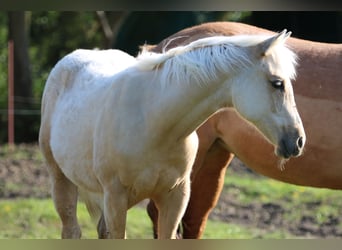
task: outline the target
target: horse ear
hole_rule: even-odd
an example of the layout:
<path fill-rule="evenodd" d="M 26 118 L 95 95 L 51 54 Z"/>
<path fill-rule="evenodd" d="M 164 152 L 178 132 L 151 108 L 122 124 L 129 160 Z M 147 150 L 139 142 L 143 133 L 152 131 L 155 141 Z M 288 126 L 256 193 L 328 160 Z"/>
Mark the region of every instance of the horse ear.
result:
<path fill-rule="evenodd" d="M 260 43 L 258 47 L 259 47 L 261 55 L 263 56 L 267 55 L 267 54 L 272 48 L 273 47 L 278 44 L 285 43 L 285 42 L 289 36 L 290 38 L 291 32 L 289 31 L 288 33 L 286 29 L 285 28 L 282 32 L 271 37 Z"/>

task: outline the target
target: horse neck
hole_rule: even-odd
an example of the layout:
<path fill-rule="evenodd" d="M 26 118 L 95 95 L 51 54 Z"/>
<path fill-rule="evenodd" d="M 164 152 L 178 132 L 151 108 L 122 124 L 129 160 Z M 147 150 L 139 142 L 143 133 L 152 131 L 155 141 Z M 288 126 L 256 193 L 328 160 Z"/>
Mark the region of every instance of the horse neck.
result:
<path fill-rule="evenodd" d="M 166 137 L 172 140 L 176 140 L 184 138 L 188 136 L 194 131 L 214 113 L 221 108 L 227 106 L 231 106 L 231 100 L 229 84 L 223 84 L 224 80 L 222 78 L 209 83 L 204 86 L 200 86 L 196 81 L 184 83 L 174 82 L 159 90 L 162 92 L 156 95 L 159 97 L 158 101 L 153 104 L 149 112 L 152 117 L 150 124 L 154 131 L 161 131 L 161 136 L 166 141 Z"/>

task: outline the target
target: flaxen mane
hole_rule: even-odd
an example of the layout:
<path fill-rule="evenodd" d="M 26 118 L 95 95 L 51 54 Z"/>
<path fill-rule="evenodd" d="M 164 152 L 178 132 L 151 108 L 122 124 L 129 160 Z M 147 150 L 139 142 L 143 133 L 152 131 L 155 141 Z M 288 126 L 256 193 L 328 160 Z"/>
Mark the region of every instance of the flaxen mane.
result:
<path fill-rule="evenodd" d="M 143 70 L 149 71 L 150 70 L 159 69 L 164 83 L 175 81 L 183 84 L 191 79 L 195 79 L 200 84 L 220 77 L 221 73 L 229 71 L 234 72 L 239 69 L 245 69 L 254 63 L 250 57 L 249 52 L 245 47 L 254 46 L 268 38 L 270 36 L 252 35 L 247 36 L 242 35 L 240 36 L 216 36 L 203 38 L 192 42 L 186 45 L 176 47 L 162 53 L 156 53 L 148 51 L 149 47 L 142 47 L 142 51 L 137 58 L 137 67 Z M 295 75 L 295 66 L 296 58 L 295 54 L 286 47 L 282 45 L 277 47 L 276 52 L 283 60 L 292 79 Z"/>

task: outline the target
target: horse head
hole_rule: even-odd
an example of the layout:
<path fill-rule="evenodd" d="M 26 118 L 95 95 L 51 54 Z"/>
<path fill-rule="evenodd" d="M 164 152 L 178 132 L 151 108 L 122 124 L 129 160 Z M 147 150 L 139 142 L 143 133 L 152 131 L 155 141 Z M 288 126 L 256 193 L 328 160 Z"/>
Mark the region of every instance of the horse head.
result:
<path fill-rule="evenodd" d="M 253 56 L 253 66 L 247 68 L 244 73 L 237 78 L 232 86 L 232 102 L 238 113 L 256 126 L 275 147 L 275 154 L 280 157 L 286 159 L 294 156 L 298 156 L 302 153 L 306 138 L 302 122 L 297 110 L 291 81 L 295 76 L 296 57 L 294 53 L 285 46 L 285 42 L 291 33 L 285 31 L 262 41 L 253 46 L 247 46 L 246 48 Z"/>

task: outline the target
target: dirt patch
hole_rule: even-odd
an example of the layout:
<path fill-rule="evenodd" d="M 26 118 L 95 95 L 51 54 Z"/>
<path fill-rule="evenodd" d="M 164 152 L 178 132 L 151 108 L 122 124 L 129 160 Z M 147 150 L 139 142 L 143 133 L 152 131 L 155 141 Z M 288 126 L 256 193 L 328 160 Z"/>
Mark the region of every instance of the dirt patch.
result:
<path fill-rule="evenodd" d="M 26 198 L 30 197 L 43 198 L 50 197 L 50 184 L 48 174 L 43 164 L 42 156 L 39 153 L 37 145 L 19 145 L 13 150 L 6 147 L 0 147 L 0 198 Z"/>
<path fill-rule="evenodd" d="M 251 228 L 257 228 L 260 233 L 254 238 L 262 238 L 265 232 L 274 232 L 280 228 L 295 237 L 312 238 L 342 238 L 342 233 L 339 227 L 341 223 L 339 218 L 331 216 L 323 223 L 318 223 L 313 215 L 304 215 L 294 222 L 290 222 L 285 218 L 285 214 L 292 212 L 285 209 L 281 204 L 273 203 L 263 203 L 256 200 L 247 205 L 240 204 L 236 196 L 229 192 L 230 188 L 237 188 L 227 186 L 221 196 L 218 205 L 213 211 L 210 216 L 211 219 L 224 221 L 230 223 L 234 223 L 247 226 Z M 50 185 L 49 178 L 37 145 L 19 145 L 12 151 L 5 147 L 0 147 L 0 198 L 6 199 L 25 198 L 31 197 L 42 198 L 50 197 Z M 254 173 L 238 160 L 234 159 L 228 174 L 247 174 L 259 178 L 261 177 Z M 314 207 L 320 205 L 319 201 L 305 204 L 305 208 L 309 211 Z"/>
<path fill-rule="evenodd" d="M 318 222 L 315 218 L 313 211 L 315 207 L 321 206 L 322 201 L 309 202 L 303 203 L 301 209 L 307 212 L 300 216 L 296 221 L 286 219 L 289 214 L 299 212 L 296 210 L 286 209 L 282 204 L 272 203 L 263 203 L 257 200 L 247 205 L 241 204 L 231 190 L 235 189 L 238 187 L 226 185 L 224 190 L 221 195 L 217 206 L 210 215 L 210 219 L 225 221 L 229 223 L 243 224 L 251 228 L 251 227 L 259 229 L 260 233 L 254 237 L 261 238 L 265 232 L 279 232 L 279 229 L 297 238 L 342 238 L 341 221 L 339 217 L 329 215 L 327 219 L 323 222 Z M 253 176 L 253 178 L 265 178 L 245 166 L 242 162 L 235 158 L 229 167 L 228 175 L 240 174 Z M 283 201 L 291 204 L 291 198 L 286 201 Z M 241 188 L 240 192 L 245 192 Z"/>
<path fill-rule="evenodd" d="M 306 215 L 301 216 L 297 221 L 290 221 L 286 219 L 286 214 L 297 211 L 286 210 L 282 205 L 274 203 L 261 203 L 257 201 L 247 205 L 243 205 L 237 202 L 236 198 L 228 192 L 223 192 L 217 206 L 210 215 L 210 219 L 217 220 L 243 225 L 244 225 L 250 228 L 257 228 L 259 232 L 254 238 L 263 238 L 262 234 L 278 232 L 280 228 L 283 233 L 293 235 L 294 238 L 342 238 L 342 233 L 340 226 L 341 222 L 339 218 L 333 216 L 329 216 L 328 220 L 323 223 L 319 223 L 314 216 Z M 309 212 L 310 210 L 310 205 L 305 204 Z"/>

